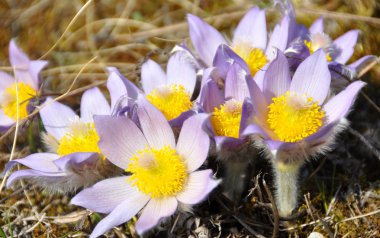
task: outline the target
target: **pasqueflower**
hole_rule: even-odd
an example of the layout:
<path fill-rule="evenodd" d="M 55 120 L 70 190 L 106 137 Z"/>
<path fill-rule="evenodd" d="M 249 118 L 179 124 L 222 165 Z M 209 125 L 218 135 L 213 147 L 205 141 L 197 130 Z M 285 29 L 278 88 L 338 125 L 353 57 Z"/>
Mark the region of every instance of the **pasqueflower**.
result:
<path fill-rule="evenodd" d="M 14 77 L 4 72 L 0 71 L 0 130 L 7 129 L 15 123 L 17 119 L 23 119 L 27 117 L 29 112 L 28 107 L 30 101 L 36 97 L 39 89 L 39 80 L 38 75 L 41 70 L 47 63 L 47 61 L 38 60 L 32 61 L 18 48 L 14 40 L 11 40 L 9 47 L 9 57 L 14 73 Z"/>
<path fill-rule="evenodd" d="M 129 220 L 142 210 L 141 214 L 135 225 L 137 233 L 141 234 L 157 225 L 160 219 L 174 214 L 180 204 L 192 205 L 200 202 L 218 185 L 218 181 L 213 179 L 211 170 L 196 171 L 203 163 L 207 156 L 209 148 L 209 136 L 201 129 L 207 117 L 204 113 L 189 118 L 184 123 L 177 142 L 171 128 L 164 115 L 144 98 L 141 94 L 136 102 L 138 106 L 136 111 L 141 129 L 131 120 L 126 117 L 95 116 L 95 125 L 100 137 L 99 145 L 103 153 L 112 163 L 130 173 L 130 175 L 103 180 L 92 187 L 85 189 L 74 197 L 70 203 L 102 213 L 108 213 L 106 217 L 97 224 L 90 237 L 92 238 L 100 236 L 110 229 Z"/>

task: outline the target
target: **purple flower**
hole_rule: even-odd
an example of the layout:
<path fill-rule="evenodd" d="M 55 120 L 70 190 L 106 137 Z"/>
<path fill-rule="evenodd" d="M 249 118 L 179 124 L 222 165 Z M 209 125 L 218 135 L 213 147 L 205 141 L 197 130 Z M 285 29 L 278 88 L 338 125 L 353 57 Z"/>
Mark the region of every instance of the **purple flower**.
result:
<path fill-rule="evenodd" d="M 198 99 L 199 105 L 199 110 L 211 114 L 209 126 L 214 136 L 218 149 L 229 147 L 232 148 L 239 148 L 244 142 L 245 137 L 241 133 L 244 128 L 242 125 L 247 115 L 243 115 L 243 109 L 249 100 L 245 100 L 251 96 L 246 82 L 246 78 L 251 78 L 241 66 L 237 63 L 231 63 L 233 64 L 227 67 L 225 80 L 210 73 L 209 76 L 202 85 L 200 94 Z"/>
<path fill-rule="evenodd" d="M 136 223 L 137 234 L 141 234 L 157 225 L 160 219 L 172 215 L 180 204 L 191 205 L 198 203 L 202 200 L 218 185 L 219 181 L 212 179 L 212 170 L 195 171 L 203 164 L 207 156 L 209 148 L 209 137 L 201 128 L 207 117 L 204 113 L 191 117 L 185 121 L 176 144 L 173 131 L 162 113 L 140 95 L 138 99 L 137 115 L 140 123 L 141 129 L 137 127 L 133 121 L 126 117 L 95 116 L 95 125 L 100 137 L 99 146 L 106 157 L 117 166 L 131 173 L 131 175 L 107 179 L 100 182 L 76 195 L 70 203 L 85 207 L 94 211 L 108 214 L 103 220 L 98 223 L 90 237 L 92 238 L 100 236 L 110 229 L 129 220 L 142 210 L 141 214 Z"/>
<path fill-rule="evenodd" d="M 19 49 L 12 39 L 9 46 L 9 54 L 11 65 L 14 71 L 14 77 L 4 72 L 0 71 L 0 130 L 5 130 L 14 124 L 17 119 L 25 119 L 28 115 L 28 105 L 31 99 L 37 96 L 37 93 L 39 89 L 38 75 L 41 70 L 47 63 L 47 61 L 38 60 L 32 61 Z M 18 104 L 17 101 L 17 96 L 18 98 Z"/>
<path fill-rule="evenodd" d="M 336 96 L 329 96 L 331 76 L 328 67 L 325 52 L 321 49 L 302 61 L 291 79 L 288 62 L 283 53 L 278 50 L 277 57 L 271 64 L 266 72 L 262 92 L 253 81 L 248 81 L 255 114 L 250 119 L 252 124 L 247 127 L 243 134 L 260 134 L 263 139 L 261 146 L 265 149 L 275 168 L 276 175 L 278 207 L 281 215 L 289 215 L 296 205 L 297 197 L 297 175 L 300 167 L 306 159 L 318 153 L 322 153 L 328 150 L 336 133 L 343 129 L 346 124 L 345 119 L 358 93 L 365 83 L 361 81 L 354 82 Z M 258 140 L 257 145 L 261 145 Z"/>
<path fill-rule="evenodd" d="M 111 115 L 111 107 L 101 92 L 98 88 L 93 88 L 84 92 L 81 102 L 80 109 L 81 114 L 79 118 L 74 111 L 67 106 L 48 98 L 45 103 L 41 106 L 40 115 L 44 126 L 47 132 L 43 134 L 42 138 L 49 152 L 33 154 L 21 159 L 17 159 L 9 162 L 5 168 L 5 172 L 17 164 L 22 164 L 30 169 L 14 171 L 7 181 L 7 186 L 9 186 L 15 181 L 22 178 L 29 178 L 38 185 L 49 190 L 54 191 L 65 192 L 75 190 L 80 187 L 92 185 L 95 182 L 109 175 L 111 169 L 115 169 L 114 173 L 119 173 L 112 164 L 107 164 L 98 146 L 99 136 L 95 129 L 93 121 L 93 115 Z M 118 97 L 126 93 L 126 88 L 122 86 L 123 82 L 117 77 L 113 77 L 111 72 L 107 85 L 111 95 L 111 105 L 116 105 Z"/>
<path fill-rule="evenodd" d="M 214 57 L 218 48 L 222 44 L 229 45 L 233 50 L 245 63 L 253 76 L 269 62 L 271 61 L 274 56 L 274 51 L 276 48 L 284 51 L 287 45 L 289 25 L 289 19 L 287 16 L 282 19 L 281 23 L 275 26 L 271 37 L 268 44 L 267 41 L 267 33 L 266 26 L 265 11 L 255 7 L 248 11 L 248 12 L 242 19 L 235 30 L 232 41 L 230 42 L 225 39 L 217 30 L 196 16 L 188 14 L 187 18 L 189 26 L 191 40 L 199 56 L 204 62 L 207 67 L 213 65 Z"/>
<path fill-rule="evenodd" d="M 160 110 L 170 122 L 172 126 L 180 126 L 186 118 L 194 114 L 192 98 L 196 83 L 196 69 L 195 60 L 191 58 L 191 56 L 187 50 L 179 49 L 170 57 L 167 66 L 167 70 L 166 75 L 161 66 L 152 60 L 149 60 L 142 65 L 141 76 L 141 80 L 143 92 L 130 82 L 128 82 L 129 86 L 127 88 L 129 97 L 134 101 L 136 101 L 139 94 L 144 95 L 149 102 L 150 102 Z M 131 102 L 130 108 L 135 103 Z"/>

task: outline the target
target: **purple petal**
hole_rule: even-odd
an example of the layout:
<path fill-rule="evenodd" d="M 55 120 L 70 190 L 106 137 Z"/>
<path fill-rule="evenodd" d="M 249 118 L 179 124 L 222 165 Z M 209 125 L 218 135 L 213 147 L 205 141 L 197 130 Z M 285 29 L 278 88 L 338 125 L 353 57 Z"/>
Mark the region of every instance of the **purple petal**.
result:
<path fill-rule="evenodd" d="M 309 30 L 311 34 L 322 33 L 324 32 L 324 20 L 322 16 L 316 20 L 310 27 Z"/>
<path fill-rule="evenodd" d="M 26 54 L 21 51 L 17 46 L 14 40 L 11 40 L 9 47 L 9 56 L 11 64 L 14 68 L 14 70 L 15 78 L 19 81 L 24 82 L 29 85 L 33 87 L 34 89 L 38 89 L 38 78 L 34 78 L 32 74 L 31 74 L 29 70 L 30 68 L 30 62 L 31 62 Z"/>
<path fill-rule="evenodd" d="M 55 137 L 55 139 L 59 140 L 63 137 L 67 130 L 67 125 L 69 121 L 77 116 L 73 110 L 67 106 L 55 101 L 49 97 L 42 106 L 42 108 L 40 111 L 40 115 L 44 126 L 47 132 Z"/>
<path fill-rule="evenodd" d="M 190 96 L 193 94 L 196 82 L 196 70 L 195 66 L 187 53 L 183 51 L 178 51 L 170 57 L 167 67 L 167 84 L 175 84 L 184 86 L 186 90 Z"/>
<path fill-rule="evenodd" d="M 141 81 L 143 89 L 145 94 L 148 94 L 156 88 L 161 85 L 165 85 L 166 83 L 166 76 L 160 65 L 159 65 L 155 62 L 151 60 L 147 60 L 142 66 L 141 73 Z"/>
<path fill-rule="evenodd" d="M 124 201 L 115 207 L 112 212 L 98 223 L 91 234 L 89 238 L 95 238 L 102 235 L 106 232 L 114 227 L 119 225 L 130 220 L 134 216 L 142 209 L 149 200 L 149 197 L 136 191 L 135 193 L 130 193 L 131 196 L 126 197 Z M 113 195 L 116 191 L 111 191 Z M 94 208 L 97 205 L 93 205 Z M 73 201 L 75 197 L 71 200 Z"/>
<path fill-rule="evenodd" d="M 305 141 L 309 146 L 320 145 L 324 143 L 328 139 L 332 137 L 335 132 L 334 128 L 338 127 L 339 121 L 335 121 L 330 123 L 329 123 L 321 128 L 315 133 L 304 139 L 304 143 Z"/>
<path fill-rule="evenodd" d="M 229 68 L 228 72 L 227 73 L 225 85 L 225 98 L 233 98 L 237 100 L 243 102 L 246 97 L 250 97 L 248 87 L 246 83 L 246 70 L 245 72 L 243 68 L 241 68 L 239 64 L 235 63 L 233 63 Z"/>
<path fill-rule="evenodd" d="M 124 83 L 124 87 L 122 87 L 122 90 L 126 90 L 124 88 L 125 86 L 128 95 L 130 99 L 132 99 L 136 100 L 141 91 L 137 86 L 122 75 L 116 68 L 112 67 L 107 67 L 107 71 L 108 70 L 110 74 L 113 73 L 115 73 L 119 79 L 120 80 Z"/>
<path fill-rule="evenodd" d="M 84 207 L 93 211 L 101 213 L 109 213 L 113 211 L 117 206 L 125 201 L 130 199 L 134 197 L 146 197 L 138 191 L 137 186 L 133 186 L 128 182 L 129 176 L 123 176 L 102 180 L 91 187 L 83 190 L 79 193 L 71 200 L 71 204 L 79 206 Z"/>
<path fill-rule="evenodd" d="M 264 84 L 263 88 L 264 90 L 264 94 L 269 102 L 274 97 L 276 97 L 285 93 L 289 90 L 291 83 L 291 78 L 289 69 L 289 65 L 287 59 L 283 53 L 278 49 L 276 58 L 273 61 L 269 66 L 265 74 L 264 80 Z"/>
<path fill-rule="evenodd" d="M 182 113 L 177 117 L 169 121 L 170 126 L 173 128 L 181 128 L 185 120 L 186 120 L 197 113 L 193 110 L 189 110 Z"/>
<path fill-rule="evenodd" d="M 21 170 L 13 172 L 7 180 L 6 184 L 6 188 L 7 187 L 11 186 L 14 182 L 20 179 L 29 178 L 38 178 L 42 179 L 44 183 L 48 183 L 51 184 L 57 182 L 59 182 L 64 177 L 68 175 L 64 172 L 55 172 L 51 173 L 43 172 L 32 169 L 24 169 L 26 170 Z"/>
<path fill-rule="evenodd" d="M 211 79 L 202 87 L 200 94 L 200 104 L 203 110 L 208 113 L 213 112 L 214 108 L 218 107 L 224 103 L 224 98 L 221 91 L 215 81 Z"/>
<path fill-rule="evenodd" d="M 58 159 L 59 155 L 51 153 L 35 153 L 21 159 L 11 160 L 13 161 L 8 162 L 4 170 L 5 173 L 7 171 L 11 168 L 17 163 L 38 171 L 43 172 L 51 173 L 60 172 L 60 170 L 54 162 L 54 160 Z"/>
<path fill-rule="evenodd" d="M 110 94 L 111 102 L 111 111 L 113 111 L 121 98 L 128 95 L 127 89 L 124 82 L 123 78 L 120 78 L 118 74 L 114 72 L 111 71 L 107 81 L 107 87 Z M 128 106 L 128 104 L 124 104 L 119 106 L 122 106 L 120 107 Z"/>
<path fill-rule="evenodd" d="M 93 122 L 93 116 L 96 115 L 110 115 L 111 111 L 110 106 L 102 93 L 99 89 L 98 87 L 94 87 L 85 91 L 82 97 L 80 106 L 81 118 L 82 119 L 86 122 Z"/>
<path fill-rule="evenodd" d="M 290 87 L 290 92 L 296 92 L 301 94 L 305 93 L 307 97 L 312 97 L 314 101 L 318 102 L 320 105 L 323 104 L 326 97 L 328 93 L 331 81 L 331 76 L 327 64 L 326 55 L 322 48 L 307 58 L 300 64 L 295 73 L 292 80 Z"/>
<path fill-rule="evenodd" d="M 34 60 L 36 61 L 30 61 L 30 65 L 29 70 L 33 80 L 34 80 L 35 85 L 35 89 L 38 89 L 39 81 L 38 83 L 39 78 L 39 74 L 42 69 L 48 64 L 48 61 L 38 60 Z"/>
<path fill-rule="evenodd" d="M 267 63 L 261 70 L 257 71 L 253 78 L 253 79 L 256 83 L 260 90 L 263 91 L 264 80 L 265 74 L 267 70 L 264 69 L 266 69 L 270 66 L 267 65 L 271 63 Z"/>
<path fill-rule="evenodd" d="M 268 109 L 269 102 L 266 99 L 264 95 L 260 89 L 257 85 L 254 80 L 248 78 L 247 80 L 247 84 L 249 89 L 253 107 L 256 114 L 256 116 L 261 122 L 265 122 Z"/>
<path fill-rule="evenodd" d="M 54 163 L 60 170 L 65 171 L 71 171 L 81 167 L 86 167 L 86 169 L 94 168 L 99 158 L 99 154 L 94 152 L 95 153 L 87 152 L 78 152 L 76 153 L 72 153 L 62 157 L 54 161 Z"/>
<path fill-rule="evenodd" d="M 347 88 L 332 98 L 325 104 L 323 108 L 326 113 L 327 121 L 328 123 L 331 122 L 339 120 L 347 115 L 357 95 L 361 89 L 363 87 L 367 84 L 361 81 L 356 81 L 352 83 L 347 87 Z"/>
<path fill-rule="evenodd" d="M 338 46 L 341 51 L 340 55 L 336 58 L 333 60 L 339 63 L 344 64 L 347 62 L 354 52 L 354 48 L 357 42 L 357 39 L 360 31 L 358 30 L 352 30 L 345 33 L 345 34 L 334 40 L 334 45 Z"/>
<path fill-rule="evenodd" d="M 157 225 L 160 219 L 172 215 L 176 211 L 178 204 L 177 199 L 174 197 L 168 197 L 170 198 L 152 199 L 151 199 L 143 210 L 141 215 L 135 225 L 136 232 L 140 235 L 142 234 L 146 231 L 152 228 Z"/>
<path fill-rule="evenodd" d="M 357 60 L 348 66 L 352 69 L 355 69 L 356 71 L 360 71 L 365 68 L 369 65 L 376 62 L 376 63 L 379 62 L 379 58 L 377 56 L 373 55 L 367 55 Z"/>
<path fill-rule="evenodd" d="M 12 119 L 5 115 L 3 110 L 1 108 L 0 110 L 0 133 L 2 130 L 6 130 L 15 123 L 15 120 Z"/>
<path fill-rule="evenodd" d="M 248 11 L 239 23 L 234 33 L 233 44 L 245 43 L 249 43 L 252 47 L 259 48 L 265 50 L 267 43 L 267 36 L 266 23 L 265 10 L 260 10 L 257 6 Z"/>
<path fill-rule="evenodd" d="M 211 66 L 213 61 L 214 56 L 218 47 L 222 44 L 226 44 L 226 42 L 222 35 L 214 28 L 208 24 L 198 17 L 191 14 L 187 14 L 187 19 L 189 26 L 189 32 L 191 40 L 196 51 L 200 57 L 205 63 L 207 66 Z"/>
<path fill-rule="evenodd" d="M 246 62 L 238 55 L 228 46 L 223 44 L 218 47 L 213 62 L 213 66 L 215 66 L 220 76 L 220 77 L 225 78 L 228 70 L 231 64 L 236 63 L 240 65 L 246 72 L 250 73 L 250 70 Z"/>
<path fill-rule="evenodd" d="M 209 115 L 203 113 L 191 117 L 185 121 L 182 128 L 178 139 L 177 146 L 177 152 L 183 157 L 187 164 L 188 172 L 192 172 L 199 168 L 203 163 L 207 157 L 209 149 L 210 143 L 210 139 L 207 133 L 203 129 L 204 122 L 208 119 Z"/>
<path fill-rule="evenodd" d="M 4 72 L 0 71 L 0 91 L 3 91 L 4 90 L 15 82 L 15 79 L 10 75 Z"/>
<path fill-rule="evenodd" d="M 138 99 L 138 104 L 137 113 L 142 130 L 146 139 L 151 147 L 158 149 L 162 148 L 164 146 L 168 146 L 175 149 L 175 139 L 174 134 L 168 122 L 162 113 L 155 107 L 150 103 L 141 95 L 140 95 Z"/>
<path fill-rule="evenodd" d="M 128 167 L 130 158 L 135 155 L 138 151 L 146 148 L 147 142 L 144 136 L 140 130 L 129 118 L 121 116 L 117 117 L 105 116 L 95 116 L 94 119 L 96 131 L 98 132 L 100 139 L 98 143 L 99 147 L 108 160 L 119 167 L 125 169 Z"/>
<path fill-rule="evenodd" d="M 285 51 L 288 41 L 289 25 L 289 21 L 290 21 L 288 16 L 284 16 L 280 24 L 276 25 L 274 29 L 266 50 L 266 55 L 268 59 L 268 60 L 272 60 L 276 55 L 276 54 L 277 49 L 281 51 Z"/>
<path fill-rule="evenodd" d="M 188 181 L 185 187 L 181 193 L 177 194 L 177 198 L 181 203 L 194 205 L 198 203 L 205 199 L 210 192 L 216 187 L 217 187 L 221 180 L 214 180 L 212 177 L 212 169 L 207 170 L 197 171 L 190 174 L 188 178 Z"/>

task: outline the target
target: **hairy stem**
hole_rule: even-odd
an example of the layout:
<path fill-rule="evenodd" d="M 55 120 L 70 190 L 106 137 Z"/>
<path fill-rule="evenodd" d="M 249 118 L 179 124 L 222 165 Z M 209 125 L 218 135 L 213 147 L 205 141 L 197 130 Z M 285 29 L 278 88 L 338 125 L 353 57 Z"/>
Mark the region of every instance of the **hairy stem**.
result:
<path fill-rule="evenodd" d="M 274 173 L 275 175 L 276 199 L 276 203 L 280 216 L 285 217 L 290 216 L 293 210 L 296 208 L 298 199 L 298 177 L 300 168 L 303 163 L 289 164 L 285 164 L 281 162 L 273 162 Z"/>

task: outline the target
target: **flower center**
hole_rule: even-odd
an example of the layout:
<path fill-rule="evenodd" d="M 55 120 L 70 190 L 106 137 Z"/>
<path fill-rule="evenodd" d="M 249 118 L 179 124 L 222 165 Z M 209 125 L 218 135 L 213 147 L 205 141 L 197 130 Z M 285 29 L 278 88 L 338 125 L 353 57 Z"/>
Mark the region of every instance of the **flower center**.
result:
<path fill-rule="evenodd" d="M 190 96 L 182 85 L 174 84 L 170 84 L 172 85 L 167 85 L 156 88 L 151 93 L 146 96 L 147 100 L 155 106 L 163 113 L 167 120 L 171 120 L 179 116 L 180 114 L 189 110 L 192 108 L 192 103 L 190 99 Z"/>
<path fill-rule="evenodd" d="M 170 146 L 165 146 L 160 149 L 148 148 L 139 151 L 130 159 L 130 163 L 126 171 L 132 173 L 130 181 L 133 185 L 137 186 L 140 191 L 151 196 L 153 198 L 161 198 L 174 195 L 183 190 L 188 175 L 186 166 L 181 156 L 177 154 L 176 150 L 169 147 Z"/>
<path fill-rule="evenodd" d="M 309 50 L 310 54 L 312 54 L 319 49 L 322 48 L 326 51 L 330 48 L 331 48 L 331 40 L 329 36 L 323 33 L 318 33 L 311 35 L 311 39 L 310 41 L 304 40 L 304 44 L 306 45 Z M 331 56 L 329 52 L 326 53 L 326 58 L 329 63 L 332 59 Z"/>
<path fill-rule="evenodd" d="M 267 122 L 269 126 L 279 138 L 281 141 L 288 142 L 297 142 L 315 133 L 322 126 L 325 113 L 318 104 L 310 97 L 301 96 L 294 93 L 286 92 L 286 93 L 277 97 L 272 99 L 274 101 L 269 105 L 269 109 Z"/>
<path fill-rule="evenodd" d="M 224 104 L 219 107 L 221 108 L 214 108 L 211 119 L 211 123 L 216 135 L 221 136 L 226 136 L 235 138 L 239 138 L 240 123 L 241 119 L 242 109 L 242 103 L 234 99 L 230 99 Z"/>
<path fill-rule="evenodd" d="M 72 153 L 81 152 L 96 152 L 100 154 L 101 152 L 98 146 L 99 137 L 96 131 L 93 123 L 89 123 L 81 121 L 77 118 L 70 122 L 68 131 L 66 133 L 59 141 L 59 145 L 57 151 L 60 156 L 64 156 Z"/>
<path fill-rule="evenodd" d="M 267 59 L 262 49 L 257 48 L 253 48 L 251 47 L 247 44 L 238 44 L 233 48 L 236 53 L 246 62 L 249 67 L 252 76 L 254 76 L 260 69 L 264 67 L 267 62 Z"/>
<path fill-rule="evenodd" d="M 37 95 L 36 90 L 27 84 L 22 82 L 14 83 L 5 89 L 4 93 L 1 98 L 0 106 L 3 110 L 5 115 L 17 121 L 17 107 L 19 111 L 19 119 L 25 119 L 28 115 L 27 107 L 30 99 L 31 99 Z M 18 102 L 18 106 L 17 103 L 17 92 L 18 90 Z M 16 90 L 16 84 L 18 89 Z"/>

